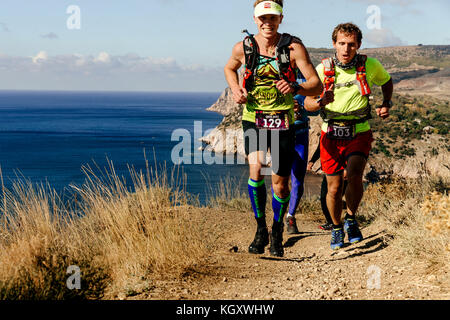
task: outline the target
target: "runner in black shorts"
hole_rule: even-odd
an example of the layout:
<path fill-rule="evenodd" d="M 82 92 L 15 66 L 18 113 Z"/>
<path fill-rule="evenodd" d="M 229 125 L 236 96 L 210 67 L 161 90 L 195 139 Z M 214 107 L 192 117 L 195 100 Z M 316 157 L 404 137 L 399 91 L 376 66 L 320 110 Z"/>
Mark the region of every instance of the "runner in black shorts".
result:
<path fill-rule="evenodd" d="M 262 254 L 269 243 L 269 236 L 266 222 L 265 211 L 267 194 L 264 178 L 263 165 L 266 151 L 270 149 L 272 161 L 272 187 L 274 219 L 270 239 L 270 253 L 274 256 L 283 256 L 284 252 L 282 244 L 283 218 L 289 203 L 290 192 L 289 181 L 295 142 L 294 132 L 291 127 L 294 123 L 294 104 L 293 97 L 296 93 L 307 96 L 319 95 L 322 91 L 322 84 L 311 62 L 306 49 L 301 40 L 288 34 L 278 34 L 278 29 L 283 19 L 283 0 L 268 1 L 258 0 L 254 4 L 254 20 L 258 29 L 258 35 L 250 35 L 233 47 L 232 55 L 224 69 L 226 79 L 232 91 L 234 101 L 239 104 L 245 104 L 242 120 L 250 171 L 248 185 L 249 195 L 258 226 L 254 240 L 249 247 L 249 253 Z M 246 65 L 243 85 L 239 84 L 238 71 L 242 65 Z M 298 68 L 308 81 L 298 86 L 296 81 Z"/>
<path fill-rule="evenodd" d="M 247 156 L 255 152 L 260 151 L 264 153 L 264 156 L 270 149 L 272 157 L 271 158 L 272 162 L 271 167 L 274 174 L 282 177 L 286 177 L 290 175 L 295 149 L 295 131 L 293 126 L 286 131 L 271 131 L 257 128 L 255 123 L 248 121 L 242 121 L 242 125 L 244 133 L 245 152 Z M 277 141 L 274 143 L 272 147 L 272 141 Z"/>

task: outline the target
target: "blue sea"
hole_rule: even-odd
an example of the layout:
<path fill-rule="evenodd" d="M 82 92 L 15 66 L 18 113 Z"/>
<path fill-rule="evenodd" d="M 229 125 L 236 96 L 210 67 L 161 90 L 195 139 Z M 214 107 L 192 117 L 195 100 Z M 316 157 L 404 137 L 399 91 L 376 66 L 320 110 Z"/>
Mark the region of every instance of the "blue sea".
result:
<path fill-rule="evenodd" d="M 181 140 L 172 141 L 172 133 L 177 129 L 183 129 L 191 134 L 192 156 L 198 151 L 194 149 L 194 121 L 201 121 L 203 132 L 217 126 L 222 119 L 222 115 L 204 110 L 216 101 L 221 93 L 176 93 L 62 92 L 0 91 L 0 165 L 5 186 L 9 189 L 15 181 L 23 179 L 36 183 L 45 182 L 61 194 L 70 189 L 70 185 L 80 186 L 85 182 L 86 176 L 82 170 L 83 166 L 98 167 L 103 168 L 108 166 L 108 160 L 113 163 L 117 175 L 125 177 L 131 186 L 128 166 L 132 166 L 138 171 L 146 171 L 145 157 L 153 168 L 166 166 L 169 173 L 175 165 L 171 158 L 172 150 Z M 199 197 L 200 203 L 205 203 L 209 194 L 226 177 L 231 178 L 242 191 L 246 189 L 248 174 L 247 164 L 234 164 L 230 165 L 218 164 L 209 165 L 205 164 L 180 165 L 178 172 L 183 172 L 187 178 L 185 188 L 188 193 Z"/>

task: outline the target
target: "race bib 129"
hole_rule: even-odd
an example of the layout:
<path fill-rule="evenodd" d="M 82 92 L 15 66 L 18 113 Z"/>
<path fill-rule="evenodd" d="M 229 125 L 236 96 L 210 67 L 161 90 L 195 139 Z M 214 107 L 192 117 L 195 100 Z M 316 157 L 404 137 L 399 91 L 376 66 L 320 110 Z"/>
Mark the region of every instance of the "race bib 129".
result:
<path fill-rule="evenodd" d="M 275 130 L 289 130 L 289 116 L 287 111 L 279 112 L 268 112 L 257 110 L 255 118 L 256 127 L 260 129 Z"/>

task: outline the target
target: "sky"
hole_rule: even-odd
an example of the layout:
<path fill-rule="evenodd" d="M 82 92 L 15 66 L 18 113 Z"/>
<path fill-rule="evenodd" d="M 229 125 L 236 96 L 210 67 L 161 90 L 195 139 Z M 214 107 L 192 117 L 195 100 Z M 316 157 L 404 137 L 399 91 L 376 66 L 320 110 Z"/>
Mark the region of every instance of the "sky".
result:
<path fill-rule="evenodd" d="M 253 33 L 257 32 L 253 19 L 253 0 L 6 0 L 0 0 L 0 90 L 89 90 L 112 91 L 166 91 L 221 92 L 226 86 L 222 70 L 230 55 L 232 46 L 243 39 L 242 30 L 247 29 Z M 284 19 L 279 32 L 288 32 L 301 38 L 307 47 L 322 48 L 332 48 L 331 33 L 336 24 L 350 21 L 358 24 L 364 33 L 363 48 L 405 45 L 450 45 L 450 21 L 447 16 L 450 11 L 450 2 L 446 0 L 359 0 L 321 1 L 285 0 Z"/>

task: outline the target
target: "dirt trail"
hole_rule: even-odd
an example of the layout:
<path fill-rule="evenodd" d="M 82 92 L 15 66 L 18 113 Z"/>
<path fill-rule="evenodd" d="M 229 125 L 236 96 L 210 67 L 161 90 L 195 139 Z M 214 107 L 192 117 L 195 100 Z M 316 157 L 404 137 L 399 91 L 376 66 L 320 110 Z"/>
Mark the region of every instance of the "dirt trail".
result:
<path fill-rule="evenodd" d="M 207 266 L 186 275 L 180 279 L 155 280 L 151 290 L 129 299 L 240 300 L 272 300 L 345 299 L 450 299 L 448 273 L 441 271 L 430 273 L 425 263 L 413 261 L 385 240 L 387 236 L 381 225 L 373 224 L 361 229 L 365 239 L 361 242 L 334 252 L 329 248 L 330 234 L 317 228 L 321 221 L 321 215 L 306 217 L 298 216 L 298 226 L 301 233 L 297 235 L 284 235 L 285 254 L 283 258 L 272 258 L 266 248 L 266 254 L 254 255 L 247 253 L 248 244 L 254 239 L 255 223 L 250 214 L 233 211 L 215 214 L 208 211 L 209 229 L 218 235 L 217 248 L 207 260 Z"/>

